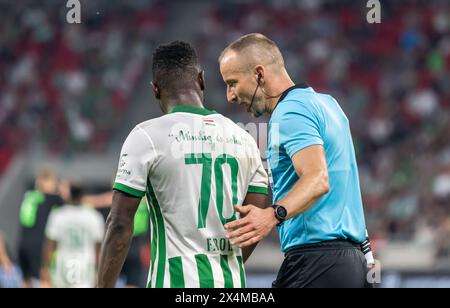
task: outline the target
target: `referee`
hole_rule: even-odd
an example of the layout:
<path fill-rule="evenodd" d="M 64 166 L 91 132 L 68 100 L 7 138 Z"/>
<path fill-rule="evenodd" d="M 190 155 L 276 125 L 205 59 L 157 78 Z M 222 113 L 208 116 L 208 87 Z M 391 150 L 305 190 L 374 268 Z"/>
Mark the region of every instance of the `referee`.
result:
<path fill-rule="evenodd" d="M 232 244 L 243 247 L 256 243 L 268 234 L 274 226 L 278 226 L 282 252 L 286 255 L 273 287 L 346 287 L 357 288 L 366 286 L 367 262 L 360 246 L 366 239 L 366 228 L 359 183 L 357 164 L 348 119 L 335 99 L 329 95 L 318 93 L 305 83 L 295 85 L 286 71 L 283 58 L 276 44 L 262 34 L 247 34 L 228 46 L 219 57 L 220 70 L 227 87 L 227 100 L 242 105 L 255 116 L 270 113 L 268 145 L 268 161 L 272 179 L 273 203 L 272 208 L 261 209 L 252 205 L 235 208 L 245 217 L 225 225 Z"/>

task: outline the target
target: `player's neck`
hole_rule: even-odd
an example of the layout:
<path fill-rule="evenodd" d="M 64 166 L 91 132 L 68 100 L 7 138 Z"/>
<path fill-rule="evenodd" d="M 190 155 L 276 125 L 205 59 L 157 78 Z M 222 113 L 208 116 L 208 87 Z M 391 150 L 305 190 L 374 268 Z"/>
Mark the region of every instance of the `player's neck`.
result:
<path fill-rule="evenodd" d="M 204 108 L 203 103 L 203 97 L 198 94 L 199 93 L 191 92 L 188 92 L 184 93 L 180 93 L 162 100 L 164 108 L 166 112 L 167 113 L 175 107 L 178 106 L 189 106 L 199 108 Z"/>

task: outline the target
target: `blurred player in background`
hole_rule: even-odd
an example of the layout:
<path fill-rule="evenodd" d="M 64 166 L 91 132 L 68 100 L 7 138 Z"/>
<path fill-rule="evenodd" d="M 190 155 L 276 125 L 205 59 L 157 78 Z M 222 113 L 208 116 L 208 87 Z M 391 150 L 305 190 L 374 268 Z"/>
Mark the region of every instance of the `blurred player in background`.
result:
<path fill-rule="evenodd" d="M 145 287 L 150 258 L 150 248 L 149 244 L 150 232 L 150 220 L 148 207 L 143 197 L 134 218 L 133 239 L 121 273 L 118 285 L 121 285 L 122 281 L 128 288 Z M 105 193 L 85 195 L 82 199 L 84 204 L 91 206 L 100 211 L 105 221 L 110 211 L 112 200 L 112 190 Z"/>
<path fill-rule="evenodd" d="M 151 247 L 151 267 L 149 275 L 148 287 L 245 287 L 245 275 L 243 263 L 255 247 L 250 247 L 243 251 L 236 247 L 232 247 L 225 237 L 226 233 L 223 225 L 237 218 L 233 205 L 251 202 L 257 205 L 265 206 L 268 187 L 268 180 L 256 143 L 251 136 L 230 120 L 203 107 L 204 76 L 194 50 L 188 43 L 174 42 L 157 48 L 153 56 L 153 90 L 165 116 L 138 124 L 128 136 L 122 148 L 116 180 L 112 209 L 107 222 L 107 230 L 102 249 L 98 281 L 98 287 L 114 287 L 127 253 L 133 234 L 133 219 L 141 199 L 145 195 L 150 208 L 152 242 Z"/>
<path fill-rule="evenodd" d="M 51 213 L 45 232 L 47 239 L 44 246 L 43 261 L 41 272 L 41 279 L 44 286 L 51 286 L 60 288 L 75 287 L 80 287 L 87 288 L 95 286 L 95 278 L 99 251 L 104 232 L 104 222 L 100 213 L 90 207 L 85 206 L 81 203 L 82 193 L 81 187 L 77 184 L 70 184 L 70 199 L 69 203 Z M 50 267 L 54 261 L 54 270 L 50 271 Z"/>
<path fill-rule="evenodd" d="M 124 263 L 120 277 L 125 280 L 126 287 L 140 287 L 145 286 L 147 277 L 148 267 L 148 263 L 150 248 L 147 243 L 149 243 L 150 229 L 150 222 L 149 211 L 144 197 L 142 198 L 134 218 L 133 239 L 127 256 Z"/>
<path fill-rule="evenodd" d="M 20 216 L 21 234 L 19 246 L 19 264 L 23 272 L 24 280 L 24 287 L 37 287 L 40 275 L 41 260 L 45 229 L 48 217 L 52 209 L 56 208 L 62 205 L 64 201 L 58 194 L 58 182 L 56 174 L 49 168 L 44 168 L 39 173 L 35 182 L 35 189 L 31 191 L 26 191 L 20 210 Z"/>

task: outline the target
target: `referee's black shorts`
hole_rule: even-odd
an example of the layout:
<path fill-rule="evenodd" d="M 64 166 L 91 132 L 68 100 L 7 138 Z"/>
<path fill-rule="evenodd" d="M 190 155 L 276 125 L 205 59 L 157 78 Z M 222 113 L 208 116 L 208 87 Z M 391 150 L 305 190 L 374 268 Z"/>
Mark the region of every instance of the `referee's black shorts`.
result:
<path fill-rule="evenodd" d="M 285 259 L 281 266 L 277 277 L 272 286 L 275 288 L 358 288 L 371 287 L 366 282 L 367 271 L 368 272 L 366 259 L 360 248 L 360 245 L 348 241 L 338 240 L 326 241 L 315 244 L 304 245 L 291 248 L 285 255 Z"/>

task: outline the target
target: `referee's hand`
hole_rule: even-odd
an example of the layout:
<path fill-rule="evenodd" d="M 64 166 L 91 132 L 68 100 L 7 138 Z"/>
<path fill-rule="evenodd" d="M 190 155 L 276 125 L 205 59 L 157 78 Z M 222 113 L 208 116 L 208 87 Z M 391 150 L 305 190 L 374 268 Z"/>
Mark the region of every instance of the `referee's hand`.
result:
<path fill-rule="evenodd" d="M 227 234 L 227 238 L 230 239 L 230 243 L 241 248 L 253 245 L 269 234 L 272 229 L 278 222 L 274 214 L 273 208 L 268 208 L 262 209 L 251 204 L 243 206 L 235 206 L 236 210 L 240 213 L 243 218 L 234 221 L 226 224 L 224 226 L 226 230 L 233 230 Z"/>

